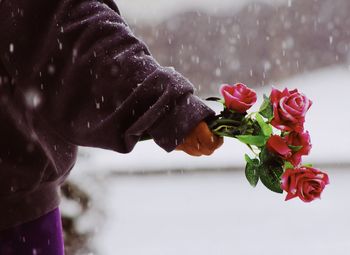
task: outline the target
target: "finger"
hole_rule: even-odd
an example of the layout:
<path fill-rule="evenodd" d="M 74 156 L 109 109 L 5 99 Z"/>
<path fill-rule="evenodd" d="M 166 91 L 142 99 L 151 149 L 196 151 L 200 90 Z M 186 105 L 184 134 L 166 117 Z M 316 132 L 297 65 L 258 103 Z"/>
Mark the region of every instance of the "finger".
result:
<path fill-rule="evenodd" d="M 179 145 L 176 150 L 181 150 L 186 152 L 188 154 L 197 156 L 204 155 L 210 156 L 215 150 L 217 148 L 222 145 L 223 139 L 213 134 L 205 122 L 200 122 L 194 129 L 186 138 L 183 144 Z"/>
<path fill-rule="evenodd" d="M 185 145 L 181 144 L 179 145 L 174 149 L 177 151 L 182 151 L 183 150 L 183 146 Z"/>
<path fill-rule="evenodd" d="M 193 147 L 191 148 L 198 150 L 199 152 L 201 145 L 201 144 L 197 136 L 197 132 L 194 132 L 186 138 L 185 144 L 188 146 Z"/>
<path fill-rule="evenodd" d="M 200 150 L 200 152 L 202 155 L 209 156 L 213 154 L 215 150 L 203 149 L 204 150 Z"/>
<path fill-rule="evenodd" d="M 217 147 L 215 148 L 219 148 L 223 145 L 224 141 L 223 137 L 218 137 L 217 142 Z"/>
<path fill-rule="evenodd" d="M 176 150 L 185 152 L 186 153 L 192 156 L 201 156 L 202 154 L 198 149 L 197 147 L 195 148 L 191 146 L 191 145 L 187 143 L 184 143 L 180 145 L 176 148 Z"/>
<path fill-rule="evenodd" d="M 198 148 L 200 153 L 204 154 L 202 155 L 210 156 L 214 151 L 214 150 L 205 145 L 202 145 L 200 140 L 197 138 L 199 146 L 199 148 Z"/>
<path fill-rule="evenodd" d="M 212 133 L 208 126 L 204 123 L 204 125 L 201 125 L 200 128 L 199 132 L 197 133 L 198 139 L 200 143 L 202 146 L 203 147 L 210 150 L 210 151 L 214 151 L 217 147 L 219 144 L 218 137 Z"/>
<path fill-rule="evenodd" d="M 177 146 L 175 150 L 182 150 L 187 146 L 192 143 L 192 142 L 191 138 L 192 139 L 191 135 L 188 135 L 181 144 Z"/>
<path fill-rule="evenodd" d="M 202 153 L 198 150 L 190 146 L 185 146 L 183 150 L 186 153 L 192 156 L 196 156 L 197 157 L 202 156 Z"/>
<path fill-rule="evenodd" d="M 223 138 L 215 135 L 213 135 L 213 145 L 215 149 L 215 150 L 221 147 L 224 141 Z"/>

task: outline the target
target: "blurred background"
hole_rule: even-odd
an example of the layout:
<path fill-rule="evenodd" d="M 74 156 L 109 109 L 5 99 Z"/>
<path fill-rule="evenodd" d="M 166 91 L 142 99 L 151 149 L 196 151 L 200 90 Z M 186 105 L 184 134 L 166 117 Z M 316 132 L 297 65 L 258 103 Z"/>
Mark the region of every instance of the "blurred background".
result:
<path fill-rule="evenodd" d="M 113 152 L 89 148 L 81 148 L 78 162 L 67 183 L 62 189 L 64 222 L 67 254 L 130 255 L 185 255 L 189 254 L 214 255 L 238 254 L 243 255 L 268 254 L 336 254 L 342 255 L 350 253 L 350 205 L 347 197 L 350 193 L 348 184 L 350 160 L 348 155 L 350 138 L 347 134 L 350 124 L 349 118 L 350 68 L 350 1 L 346 0 L 191 0 L 166 1 L 162 0 L 117 0 L 120 11 L 138 37 L 144 40 L 160 64 L 173 67 L 191 80 L 195 86 L 197 95 L 203 98 L 218 95 L 219 84 L 242 82 L 256 89 L 258 94 L 269 93 L 271 86 L 297 88 L 312 99 L 314 103 L 307 117 L 306 126 L 312 136 L 313 148 L 311 155 L 303 160 L 329 173 L 331 183 L 326 189 L 321 200 L 306 205 L 297 199 L 284 203 L 284 196 L 272 193 L 259 184 L 257 188 L 251 188 L 244 175 L 244 155 L 247 151 L 244 146 L 235 141 L 226 140 L 222 148 L 211 157 L 193 158 L 179 152 L 167 154 L 150 141 L 139 143 L 131 154 L 123 155 Z M 213 109 L 219 111 L 218 105 L 210 104 Z"/>

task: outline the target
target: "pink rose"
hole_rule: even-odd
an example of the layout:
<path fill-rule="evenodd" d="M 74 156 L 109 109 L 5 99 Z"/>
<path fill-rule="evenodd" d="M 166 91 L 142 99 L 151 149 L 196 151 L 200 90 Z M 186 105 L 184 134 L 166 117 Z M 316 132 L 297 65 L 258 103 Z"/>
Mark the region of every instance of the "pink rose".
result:
<path fill-rule="evenodd" d="M 301 162 L 302 156 L 308 155 L 312 147 L 309 134 L 308 132 L 299 133 L 295 132 L 291 132 L 285 137 L 283 137 L 276 135 L 271 136 L 267 142 L 267 149 L 271 152 L 290 162 L 294 167 L 298 166 Z M 294 146 L 295 150 L 291 149 L 290 146 Z"/>
<path fill-rule="evenodd" d="M 220 91 L 223 96 L 225 100 L 225 104 L 228 109 L 235 111 L 239 113 L 243 113 L 247 111 L 249 109 L 255 104 L 257 100 L 257 96 L 255 91 L 247 87 L 246 85 L 238 83 L 239 84 L 231 85 L 226 84 L 222 85 Z"/>
<path fill-rule="evenodd" d="M 297 89 L 289 91 L 288 89 L 283 90 L 282 92 L 274 88 L 273 88 L 271 93 L 270 98 L 273 108 L 274 117 L 271 123 L 273 126 L 283 131 L 291 131 L 302 132 L 304 128 L 305 116 L 312 104 L 312 101 L 305 96 L 303 94 L 299 93 Z"/>
<path fill-rule="evenodd" d="M 320 171 L 314 168 L 308 167 L 301 167 L 294 169 L 287 169 L 282 176 L 282 181 L 281 188 L 288 193 L 285 200 L 289 200 L 298 196 L 302 200 L 305 202 L 310 202 L 317 198 L 320 198 L 320 196 L 325 187 L 325 186 L 329 184 L 329 178 L 327 174 Z"/>

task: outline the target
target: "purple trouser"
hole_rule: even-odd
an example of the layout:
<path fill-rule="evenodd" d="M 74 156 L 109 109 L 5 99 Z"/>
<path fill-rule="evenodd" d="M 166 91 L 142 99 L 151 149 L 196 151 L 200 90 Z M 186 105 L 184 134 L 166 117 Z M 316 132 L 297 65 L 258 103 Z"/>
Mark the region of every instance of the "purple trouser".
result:
<path fill-rule="evenodd" d="M 36 220 L 29 222 L 23 224 L 13 228 L 5 230 L 0 232 L 0 254 L 3 255 L 64 255 L 64 249 L 62 229 L 61 216 L 58 208 L 54 210 Z"/>

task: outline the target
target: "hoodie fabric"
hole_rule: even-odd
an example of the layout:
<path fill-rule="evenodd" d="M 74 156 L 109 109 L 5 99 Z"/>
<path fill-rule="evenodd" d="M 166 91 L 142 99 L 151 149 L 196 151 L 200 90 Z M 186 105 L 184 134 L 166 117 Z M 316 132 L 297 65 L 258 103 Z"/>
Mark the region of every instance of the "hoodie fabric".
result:
<path fill-rule="evenodd" d="M 149 136 L 160 146 L 170 153 L 198 123 L 214 113 L 193 95 L 193 87 L 189 81 L 171 68 L 162 67 L 156 62 L 143 42 L 136 38 L 121 17 L 115 3 L 111 0 L 0 0 L 0 198 L 0 230 L 33 220 L 56 208 L 59 204 L 58 187 L 66 179 L 76 160 L 77 146 L 89 146 L 112 150 L 127 154 L 142 137 Z"/>

